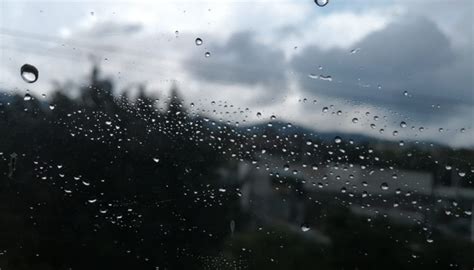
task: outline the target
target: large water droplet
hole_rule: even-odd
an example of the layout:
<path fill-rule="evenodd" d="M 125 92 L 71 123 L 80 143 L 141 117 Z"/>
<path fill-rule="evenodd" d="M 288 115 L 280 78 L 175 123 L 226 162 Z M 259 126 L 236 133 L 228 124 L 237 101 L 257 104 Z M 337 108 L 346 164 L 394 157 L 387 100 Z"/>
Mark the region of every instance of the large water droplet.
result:
<path fill-rule="evenodd" d="M 203 43 L 202 39 L 200 38 L 196 38 L 195 40 L 195 44 L 198 46 L 202 45 Z"/>
<path fill-rule="evenodd" d="M 322 7 L 326 6 L 329 2 L 329 0 L 314 0 L 314 1 L 316 4 L 317 5 L 321 7 Z"/>
<path fill-rule="evenodd" d="M 39 72 L 37 68 L 32 65 L 28 64 L 24 64 L 21 68 L 20 70 L 22 79 L 26 82 L 28 83 L 32 83 L 36 82 L 39 76 Z"/>

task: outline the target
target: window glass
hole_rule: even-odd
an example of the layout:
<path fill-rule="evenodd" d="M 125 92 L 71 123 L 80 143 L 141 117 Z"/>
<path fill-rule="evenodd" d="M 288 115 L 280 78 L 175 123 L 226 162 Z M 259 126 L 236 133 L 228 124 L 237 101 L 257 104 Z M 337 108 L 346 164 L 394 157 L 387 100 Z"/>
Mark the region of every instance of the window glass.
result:
<path fill-rule="evenodd" d="M 401 1 L 340 0 L 268 1 L 1 1 L 0 13 L 0 269 L 410 269 L 473 269 L 474 265 L 474 163 L 474 101 L 473 2 L 469 0 L 450 1 L 432 0 Z"/>

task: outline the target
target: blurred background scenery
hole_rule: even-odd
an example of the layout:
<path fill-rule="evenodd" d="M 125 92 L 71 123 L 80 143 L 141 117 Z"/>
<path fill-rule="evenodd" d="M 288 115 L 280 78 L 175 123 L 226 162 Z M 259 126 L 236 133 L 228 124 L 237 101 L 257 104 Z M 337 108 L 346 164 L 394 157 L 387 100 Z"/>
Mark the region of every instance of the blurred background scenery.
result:
<path fill-rule="evenodd" d="M 474 269 L 474 249 L 474 100 L 473 1 L 344 0 L 183 2 L 133 1 L 0 1 L 0 269 L 434 269 Z"/>

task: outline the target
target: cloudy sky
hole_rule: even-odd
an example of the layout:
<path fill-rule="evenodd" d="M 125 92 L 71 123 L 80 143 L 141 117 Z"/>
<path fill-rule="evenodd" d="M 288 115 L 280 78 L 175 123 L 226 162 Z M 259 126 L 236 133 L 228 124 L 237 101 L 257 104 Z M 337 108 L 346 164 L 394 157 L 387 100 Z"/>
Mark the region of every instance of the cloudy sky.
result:
<path fill-rule="evenodd" d="M 149 92 L 161 96 L 166 94 L 172 82 L 176 82 L 187 102 L 193 102 L 202 109 L 213 109 L 211 101 L 224 102 L 237 108 L 250 108 L 249 117 L 231 113 L 222 117 L 232 121 L 267 121 L 273 114 L 279 119 L 322 131 L 354 132 L 394 140 L 430 140 L 455 146 L 474 147 L 474 141 L 474 43 L 474 0 L 373 0 L 332 0 L 324 7 L 319 7 L 311 0 L 235 1 L 44 1 L 0 0 L 0 88 L 48 94 L 54 82 L 84 83 L 93 59 L 100 62 L 105 75 L 115 80 L 118 90 L 144 82 Z M 34 64 L 40 71 L 40 78 L 35 84 L 25 84 L 19 75 L 19 68 L 25 63 Z M 194 43 L 197 36 L 204 41 L 199 47 Z M 409 125 L 405 128 L 399 127 L 402 120 Z M 263 113 L 259 119 L 256 115 L 257 111 Z"/>

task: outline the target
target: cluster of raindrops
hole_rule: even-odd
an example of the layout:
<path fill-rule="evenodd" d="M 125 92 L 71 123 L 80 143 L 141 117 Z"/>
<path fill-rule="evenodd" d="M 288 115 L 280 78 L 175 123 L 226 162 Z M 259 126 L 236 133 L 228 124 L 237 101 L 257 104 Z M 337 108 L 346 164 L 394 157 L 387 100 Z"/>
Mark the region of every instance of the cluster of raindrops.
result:
<path fill-rule="evenodd" d="M 84 140 L 118 150 L 108 163 L 112 164 L 120 162 L 119 154 L 128 154 L 130 148 L 146 149 L 158 137 L 162 136 L 180 143 L 209 148 L 225 162 L 219 170 L 223 179 L 235 174 L 235 185 L 220 183 L 183 183 L 180 187 L 180 197 L 151 200 L 144 203 L 136 194 L 120 198 L 104 199 L 107 191 L 102 188 L 110 179 L 88 179 L 79 172 L 69 171 L 67 166 L 58 161 L 43 159 L 38 156 L 34 159 L 34 173 L 39 182 L 60 189 L 66 199 L 81 197 L 86 208 L 93 210 L 96 218 L 95 230 L 99 230 L 109 224 L 123 229 L 134 230 L 143 226 L 143 214 L 140 208 L 164 208 L 185 201 L 204 211 L 219 208 L 239 199 L 246 210 L 258 215 L 258 202 L 266 200 L 257 194 L 258 182 L 267 181 L 274 205 L 289 205 L 294 195 L 311 205 L 320 206 L 325 205 L 325 197 L 364 216 L 370 225 L 375 218 L 391 219 L 395 208 L 397 218 L 422 226 L 426 212 L 453 218 L 469 218 L 473 215 L 471 207 L 445 194 L 437 197 L 434 204 L 427 200 L 434 192 L 433 179 L 443 177 L 463 185 L 472 185 L 473 166 L 468 157 L 454 157 L 459 153 L 421 140 L 411 140 L 431 129 L 416 124 L 408 117 L 399 114 L 387 115 L 364 111 L 347 111 L 339 106 L 307 102 L 307 98 L 300 99 L 302 106 L 312 106 L 318 113 L 331 120 L 342 119 L 351 125 L 360 125 L 374 131 L 377 136 L 393 140 L 371 142 L 345 134 L 331 133 L 325 134 L 283 121 L 284 117 L 270 112 L 237 106 L 227 101 L 202 99 L 186 104 L 175 94 L 167 98 L 151 99 L 140 97 L 133 100 L 122 97 L 112 98 L 107 106 L 114 109 L 104 110 L 85 108 L 61 108 L 59 113 L 55 105 L 49 104 L 49 114 L 56 117 L 49 122 L 54 128 L 61 127 L 75 140 Z M 198 226 L 183 226 L 176 228 L 160 226 L 157 233 L 162 237 L 180 230 L 202 234 L 211 239 L 217 237 L 210 229 Z M 146 158 L 155 174 L 169 161 L 156 148 L 156 153 Z M 297 230 L 307 235 L 317 230 L 317 224 L 312 220 L 297 226 Z M 38 79 L 37 69 L 22 68 L 22 79 L 31 83 Z M 18 155 L 10 155 L 10 178 L 14 178 Z M 38 99 L 28 92 L 22 97 L 26 107 Z M 169 184 L 159 184 L 151 191 L 162 194 L 169 190 Z M 229 235 L 235 237 L 236 221 L 232 220 L 228 223 Z M 183 175 L 197 174 L 191 168 L 184 166 L 179 169 Z M 186 217 L 177 211 L 171 214 L 181 222 L 185 223 Z M 331 81 L 331 76 L 314 75 L 310 78 Z M 138 124 L 130 125 L 131 118 L 139 119 Z M 467 129 L 463 127 L 453 132 L 465 133 Z M 198 47 L 203 43 L 198 37 L 195 42 Z M 425 242 L 434 243 L 430 235 Z M 440 126 L 438 132 L 449 132 Z M 456 158 L 455 167 L 449 158 Z M 235 261 L 228 264 L 237 268 Z M 392 137 L 404 137 L 394 141 Z M 435 173 L 425 173 L 430 170 Z"/>

